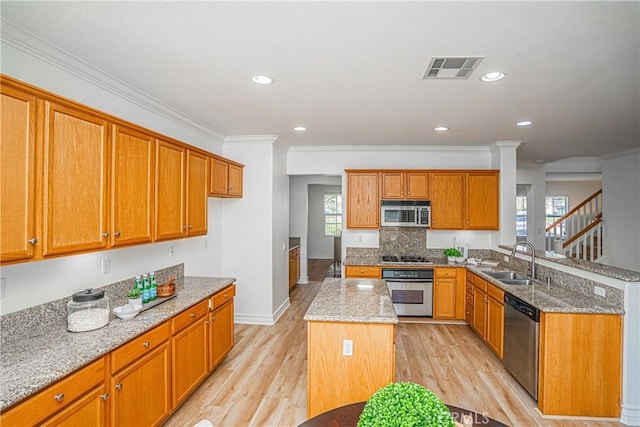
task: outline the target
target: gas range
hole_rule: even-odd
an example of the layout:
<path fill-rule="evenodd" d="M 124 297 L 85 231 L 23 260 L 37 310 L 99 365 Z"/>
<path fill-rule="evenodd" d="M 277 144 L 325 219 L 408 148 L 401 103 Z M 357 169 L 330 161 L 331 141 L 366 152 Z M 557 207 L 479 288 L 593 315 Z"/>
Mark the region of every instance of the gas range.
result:
<path fill-rule="evenodd" d="M 430 264 L 434 263 L 430 261 L 425 257 L 419 256 L 414 256 L 404 255 L 400 256 L 390 255 L 382 255 L 382 262 L 391 264 L 404 263 L 413 263 Z"/>

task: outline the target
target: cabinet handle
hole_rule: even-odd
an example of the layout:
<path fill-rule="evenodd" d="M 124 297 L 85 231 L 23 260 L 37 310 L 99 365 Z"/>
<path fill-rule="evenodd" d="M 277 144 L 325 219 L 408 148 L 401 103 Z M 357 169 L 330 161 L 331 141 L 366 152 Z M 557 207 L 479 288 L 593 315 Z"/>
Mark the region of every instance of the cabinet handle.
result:
<path fill-rule="evenodd" d="M 115 385 L 115 387 L 117 390 L 121 390 L 122 389 L 122 385 L 123 384 L 119 383 Z"/>
<path fill-rule="evenodd" d="M 189 224 L 188 227 L 188 229 L 191 229 L 193 227 L 192 224 Z"/>
<path fill-rule="evenodd" d="M 186 229 L 187 227 L 187 225 L 183 225 L 182 228 L 182 229 Z"/>
<path fill-rule="evenodd" d="M 107 232 L 105 232 L 102 234 L 104 238 L 108 238 L 109 237 L 109 233 Z"/>
<path fill-rule="evenodd" d="M 56 401 L 61 402 L 64 398 L 65 397 L 64 393 L 62 393 L 55 395 L 54 398 Z"/>
<path fill-rule="evenodd" d="M 36 237 L 30 238 L 28 242 L 33 245 L 37 244 L 38 240 Z"/>
<path fill-rule="evenodd" d="M 143 345 L 145 348 L 149 348 L 150 344 L 150 342 L 149 341 L 145 341 L 144 343 L 143 341 Z"/>
<path fill-rule="evenodd" d="M 115 233 L 114 231 L 114 236 L 117 237 L 118 237 L 122 234 L 118 231 L 116 231 Z"/>
<path fill-rule="evenodd" d="M 190 314 L 191 318 L 195 318 L 196 314 L 194 313 L 192 313 Z"/>
<path fill-rule="evenodd" d="M 228 298 L 228 294 L 224 294 L 223 296 L 225 299 Z"/>
<path fill-rule="evenodd" d="M 213 317 L 212 316 L 211 321 L 214 321 L 215 319 L 215 317 Z"/>
<path fill-rule="evenodd" d="M 108 393 L 105 393 L 100 396 L 103 400 L 107 401 L 105 400 L 107 400 L 109 395 Z"/>

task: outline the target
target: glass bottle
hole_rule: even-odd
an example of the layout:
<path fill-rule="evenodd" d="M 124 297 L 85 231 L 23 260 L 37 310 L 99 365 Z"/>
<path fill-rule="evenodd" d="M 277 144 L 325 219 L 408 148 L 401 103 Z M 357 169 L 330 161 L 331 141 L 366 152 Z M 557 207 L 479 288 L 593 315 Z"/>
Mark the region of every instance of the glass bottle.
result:
<path fill-rule="evenodd" d="M 153 273 L 152 271 L 150 274 L 150 300 L 152 300 L 152 301 L 157 299 L 157 284 L 154 271 Z"/>
<path fill-rule="evenodd" d="M 143 279 L 142 277 L 143 283 L 143 287 L 142 300 L 143 304 L 149 302 L 150 300 L 150 283 L 147 274 L 143 274 Z"/>

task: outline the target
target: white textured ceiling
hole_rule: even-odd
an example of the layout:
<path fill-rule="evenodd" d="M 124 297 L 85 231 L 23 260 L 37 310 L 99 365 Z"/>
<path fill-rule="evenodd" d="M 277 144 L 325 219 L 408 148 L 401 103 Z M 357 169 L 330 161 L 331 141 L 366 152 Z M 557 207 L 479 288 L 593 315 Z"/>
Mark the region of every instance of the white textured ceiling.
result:
<path fill-rule="evenodd" d="M 640 3 L 636 1 L 500 2 L 213 2 L 1 2 L 2 17 L 163 102 L 224 135 L 279 135 L 282 142 L 290 146 L 361 145 L 477 146 L 505 140 L 524 142 L 518 150 L 518 162 L 551 161 L 574 156 L 600 156 L 640 146 Z M 466 80 L 425 80 L 421 79 L 432 56 L 485 56 L 476 71 Z M 259 87 L 248 80 L 255 72 L 276 77 L 274 86 Z M 479 82 L 480 75 L 496 69 L 508 74 L 504 80 L 493 83 Z M 516 120 L 531 119 L 535 124 L 528 128 L 515 127 Z M 443 124 L 452 129 L 444 134 L 435 133 L 432 127 Z M 301 135 L 291 129 L 300 123 L 310 129 Z"/>

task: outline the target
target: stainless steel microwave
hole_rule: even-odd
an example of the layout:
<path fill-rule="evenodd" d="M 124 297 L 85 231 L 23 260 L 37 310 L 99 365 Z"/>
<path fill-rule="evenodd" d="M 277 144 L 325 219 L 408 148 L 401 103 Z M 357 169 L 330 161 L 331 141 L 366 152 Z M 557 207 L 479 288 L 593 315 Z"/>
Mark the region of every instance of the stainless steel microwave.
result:
<path fill-rule="evenodd" d="M 430 227 L 431 218 L 430 211 L 430 201 L 406 201 L 384 200 L 381 203 L 381 226 L 421 227 Z"/>

